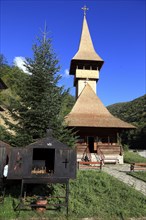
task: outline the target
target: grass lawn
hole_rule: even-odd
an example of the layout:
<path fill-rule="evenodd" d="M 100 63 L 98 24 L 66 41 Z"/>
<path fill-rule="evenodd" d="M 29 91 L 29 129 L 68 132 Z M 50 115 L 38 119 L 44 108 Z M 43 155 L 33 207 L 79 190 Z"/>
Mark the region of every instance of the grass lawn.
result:
<path fill-rule="evenodd" d="M 143 157 L 138 154 L 139 153 L 128 151 L 124 151 L 124 162 L 127 163 L 137 163 L 135 162 L 140 163 L 141 162 L 142 163 L 146 163 L 146 158 Z"/>
<path fill-rule="evenodd" d="M 124 162 L 129 163 L 146 163 L 146 158 L 143 157 L 138 154 L 139 153 L 129 151 L 125 151 L 124 154 Z M 139 172 L 135 171 L 137 172 L 128 172 L 127 174 L 139 179 L 145 181 L 146 183 L 146 172 L 143 171 Z"/>
<path fill-rule="evenodd" d="M 138 171 L 134 172 L 128 172 L 127 174 L 137 178 L 145 182 L 146 182 L 146 172 L 144 171 Z"/>
<path fill-rule="evenodd" d="M 70 180 L 69 213 L 69 220 L 91 217 L 102 220 L 117 220 L 126 219 L 134 217 L 136 218 L 141 217 L 146 217 L 146 197 L 132 188 L 103 172 L 94 171 L 90 170 L 91 171 L 78 171 L 76 180 Z M 0 204 L 0 220 L 17 219 L 15 218 L 24 219 L 29 219 L 33 218 L 42 219 L 46 217 L 47 220 L 52 219 L 64 220 L 66 211 L 64 207 L 59 211 L 47 211 L 43 214 L 40 214 L 35 211 L 27 211 L 15 212 L 13 209 L 13 201 L 18 202 L 17 199 L 19 188 L 16 186 L 12 186 L 11 189 L 7 192 L 4 204 Z M 53 194 L 58 195 L 65 190 L 62 185 L 56 184 L 58 185 L 54 185 L 54 189 Z M 14 191 L 18 192 L 15 195 Z"/>

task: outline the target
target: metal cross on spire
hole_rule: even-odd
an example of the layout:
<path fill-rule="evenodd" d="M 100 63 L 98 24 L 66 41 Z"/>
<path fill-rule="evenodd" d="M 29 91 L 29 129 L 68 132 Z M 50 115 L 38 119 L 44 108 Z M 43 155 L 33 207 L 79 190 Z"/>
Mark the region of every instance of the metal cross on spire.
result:
<path fill-rule="evenodd" d="M 84 16 L 86 16 L 86 11 L 90 9 L 86 7 L 86 5 L 83 6 L 85 7 L 80 8 L 84 11 Z"/>

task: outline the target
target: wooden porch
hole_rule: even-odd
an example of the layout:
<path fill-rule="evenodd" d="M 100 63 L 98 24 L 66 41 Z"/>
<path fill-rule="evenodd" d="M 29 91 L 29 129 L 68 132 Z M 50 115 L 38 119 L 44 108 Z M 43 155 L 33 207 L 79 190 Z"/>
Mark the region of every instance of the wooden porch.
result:
<path fill-rule="evenodd" d="M 85 161 L 98 162 L 103 161 L 103 164 L 108 163 L 116 163 L 114 164 L 120 163 L 120 162 L 119 158 L 123 156 L 123 151 L 122 147 L 118 144 L 111 144 L 107 143 L 101 144 L 94 144 L 94 151 L 91 152 L 89 145 L 90 144 L 84 143 L 78 143 L 76 149 L 77 147 L 77 161 Z"/>

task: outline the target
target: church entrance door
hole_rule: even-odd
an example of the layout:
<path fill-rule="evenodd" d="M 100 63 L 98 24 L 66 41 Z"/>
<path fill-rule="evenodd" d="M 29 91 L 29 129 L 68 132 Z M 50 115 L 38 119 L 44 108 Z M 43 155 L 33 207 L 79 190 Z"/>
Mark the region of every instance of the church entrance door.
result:
<path fill-rule="evenodd" d="M 94 137 L 90 136 L 88 138 L 88 145 L 90 152 L 90 153 L 94 153 Z"/>

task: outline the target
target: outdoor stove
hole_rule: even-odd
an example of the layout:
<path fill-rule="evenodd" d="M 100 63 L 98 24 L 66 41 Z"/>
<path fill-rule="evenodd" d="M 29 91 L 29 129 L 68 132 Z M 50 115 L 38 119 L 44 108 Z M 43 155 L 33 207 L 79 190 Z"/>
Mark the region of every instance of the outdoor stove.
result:
<path fill-rule="evenodd" d="M 21 180 L 22 183 L 21 186 L 20 200 L 22 204 L 22 199 L 24 192 L 24 184 L 49 184 L 58 183 L 65 184 L 66 188 L 65 202 L 64 204 L 67 208 L 68 213 L 68 206 L 69 184 L 69 179 L 76 179 L 76 150 L 71 148 L 52 137 L 47 137 L 42 139 L 41 139 L 36 142 L 29 145 L 23 148 L 12 148 L 10 153 L 9 164 L 8 174 L 7 179 L 10 180 Z M 22 207 L 21 203 L 16 209 Z M 58 204 L 59 207 L 62 204 Z M 57 204 L 54 205 L 57 206 Z"/>
<path fill-rule="evenodd" d="M 30 179 L 32 178 L 37 180 L 43 178 L 48 179 L 48 181 L 52 181 L 50 180 L 53 179 L 57 181 L 61 178 L 73 179 L 76 178 L 76 153 L 75 149 L 70 148 L 52 137 L 48 137 L 41 139 L 36 142 L 29 145 L 24 148 L 12 148 L 11 150 L 9 164 L 9 168 L 8 175 L 7 179 Z"/>

